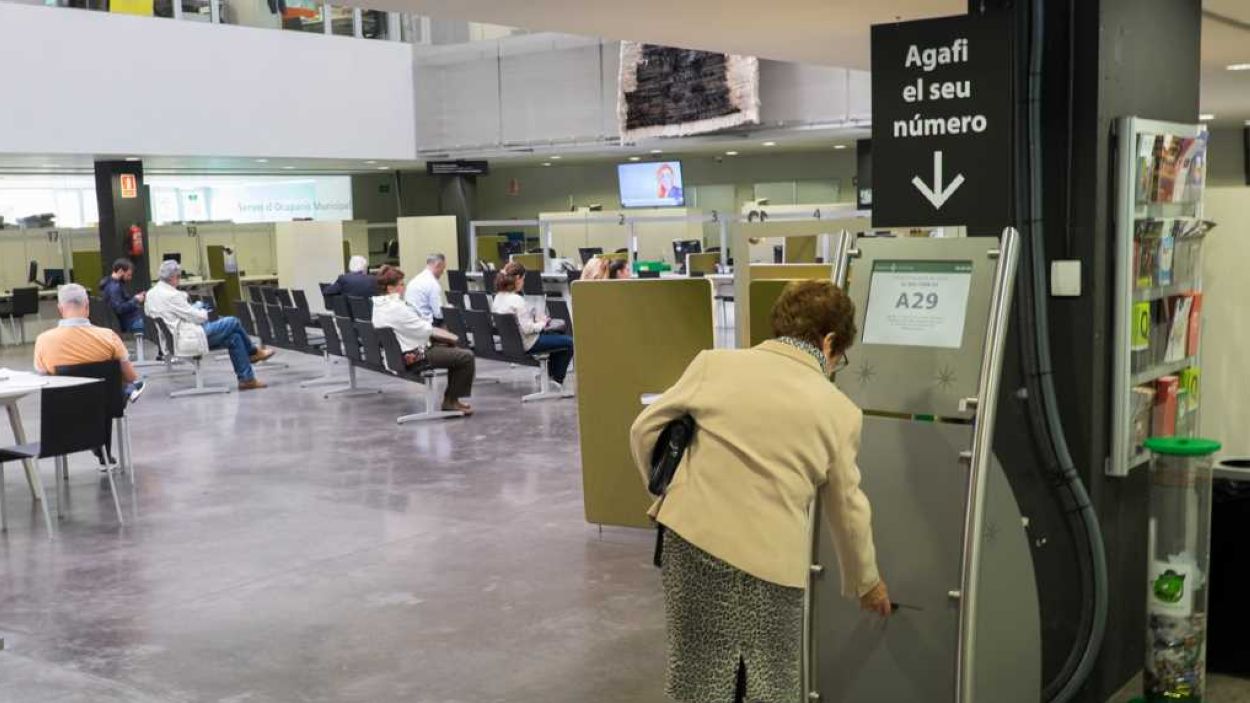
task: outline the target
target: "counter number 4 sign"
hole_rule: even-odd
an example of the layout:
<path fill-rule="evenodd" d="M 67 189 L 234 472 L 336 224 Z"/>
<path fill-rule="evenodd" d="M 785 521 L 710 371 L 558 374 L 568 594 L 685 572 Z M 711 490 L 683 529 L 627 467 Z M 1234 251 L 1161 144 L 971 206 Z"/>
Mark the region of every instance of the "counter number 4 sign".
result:
<path fill-rule="evenodd" d="M 888 227 L 960 225 L 998 229 L 1011 223 L 1013 208 L 1013 61 L 1012 28 L 1006 15 L 992 14 L 953 17 L 873 26 L 872 31 L 872 157 L 873 225 Z"/>

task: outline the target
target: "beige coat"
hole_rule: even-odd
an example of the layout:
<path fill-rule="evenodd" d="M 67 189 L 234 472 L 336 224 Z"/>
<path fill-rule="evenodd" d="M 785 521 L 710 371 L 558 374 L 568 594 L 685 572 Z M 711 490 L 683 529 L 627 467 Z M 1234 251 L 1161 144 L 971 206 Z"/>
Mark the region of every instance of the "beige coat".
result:
<path fill-rule="evenodd" d="M 640 414 L 631 428 L 631 451 L 646 484 L 652 450 L 665 425 L 688 412 L 697 424 L 696 434 L 664 498 L 651 507 L 651 515 L 695 546 L 756 577 L 783 586 L 806 587 L 810 553 L 806 514 L 817 489 L 822 490 L 823 513 L 840 561 L 843 595 L 861 597 L 879 581 L 871 529 L 871 508 L 862 490 L 856 461 L 863 413 L 825 377 L 813 356 L 782 342 L 768 341 L 752 349 L 704 351 L 694 360 L 677 383 Z"/>

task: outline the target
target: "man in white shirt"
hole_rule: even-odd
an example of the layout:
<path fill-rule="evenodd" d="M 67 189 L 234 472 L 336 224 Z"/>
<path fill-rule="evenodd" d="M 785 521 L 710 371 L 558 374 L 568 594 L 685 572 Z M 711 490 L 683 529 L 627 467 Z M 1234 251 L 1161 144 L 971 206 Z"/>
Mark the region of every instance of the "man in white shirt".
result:
<path fill-rule="evenodd" d="M 170 259 L 162 262 L 158 272 L 158 281 L 147 294 L 144 303 L 145 313 L 150 317 L 162 319 L 176 336 L 179 323 L 202 325 L 210 349 L 227 349 L 239 383 L 239 390 L 263 389 L 267 385 L 256 378 L 252 365 L 272 357 L 275 352 L 267 348 L 257 348 L 241 327 L 239 320 L 234 317 L 222 317 L 210 322 L 208 311 L 198 304 L 191 304 L 187 294 L 177 288 L 181 274 L 181 264 Z"/>
<path fill-rule="evenodd" d="M 406 302 L 420 315 L 437 326 L 442 327 L 444 323 L 442 317 L 443 293 L 440 280 L 446 269 L 446 259 L 442 253 L 432 253 L 427 258 L 426 268 L 412 279 L 406 286 L 404 297 Z"/>

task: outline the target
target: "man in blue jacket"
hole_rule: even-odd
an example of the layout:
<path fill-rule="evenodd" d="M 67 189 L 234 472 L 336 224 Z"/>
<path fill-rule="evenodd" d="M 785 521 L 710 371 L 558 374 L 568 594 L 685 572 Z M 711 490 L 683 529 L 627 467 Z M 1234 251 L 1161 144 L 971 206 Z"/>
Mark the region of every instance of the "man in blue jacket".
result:
<path fill-rule="evenodd" d="M 118 318 L 122 332 L 138 333 L 144 331 L 143 306 L 146 293 L 140 292 L 132 296 L 126 291 L 126 284 L 132 280 L 134 264 L 128 259 L 120 258 L 113 263 L 111 275 L 103 279 L 100 284 L 100 294 Z"/>

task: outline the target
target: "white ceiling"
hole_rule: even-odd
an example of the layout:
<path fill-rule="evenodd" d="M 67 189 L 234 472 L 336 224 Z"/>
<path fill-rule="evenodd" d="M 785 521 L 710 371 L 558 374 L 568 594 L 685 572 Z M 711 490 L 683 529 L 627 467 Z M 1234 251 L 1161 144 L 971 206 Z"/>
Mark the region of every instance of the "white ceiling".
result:
<path fill-rule="evenodd" d="M 1216 115 L 1211 124 L 1218 126 L 1242 126 L 1250 119 L 1250 71 L 1228 71 L 1227 65 L 1250 62 L 1250 0 L 1205 0 L 1202 27 L 1202 61 L 1201 112 Z"/>

